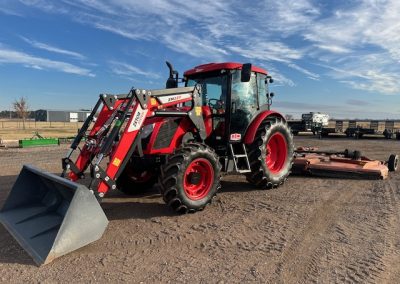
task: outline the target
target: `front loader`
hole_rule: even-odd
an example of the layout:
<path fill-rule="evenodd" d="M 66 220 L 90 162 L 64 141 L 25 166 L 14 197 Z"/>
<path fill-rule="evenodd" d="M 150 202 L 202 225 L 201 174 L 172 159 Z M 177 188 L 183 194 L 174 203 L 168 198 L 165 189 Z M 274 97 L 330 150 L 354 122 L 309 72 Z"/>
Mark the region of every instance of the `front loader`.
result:
<path fill-rule="evenodd" d="M 176 70 L 167 62 L 170 72 L 165 89 L 157 90 L 132 89 L 128 94 L 116 95 L 102 94 L 74 140 L 67 154 L 62 160 L 62 177 L 41 171 L 25 164 L 0 213 L 0 220 L 6 228 L 39 265 L 47 263 L 58 257 L 99 239 L 103 234 L 108 221 L 99 204 L 109 190 L 120 190 L 128 195 L 142 192 L 156 183 L 165 202 L 177 213 L 186 213 L 201 210 L 210 202 L 220 187 L 220 174 L 234 172 L 244 174 L 249 182 L 260 188 L 272 188 L 281 185 L 286 179 L 291 168 L 294 151 L 292 135 L 282 115 L 270 109 L 272 94 L 267 89 L 272 80 L 265 70 L 248 64 L 230 63 L 212 63 L 198 66 L 185 72 L 184 78 L 180 78 Z M 77 182 L 90 175 L 90 183 L 88 187 Z M 185 87 L 178 87 L 178 81 L 185 82 Z M 72 158 L 75 151 L 79 151 L 77 159 Z"/>

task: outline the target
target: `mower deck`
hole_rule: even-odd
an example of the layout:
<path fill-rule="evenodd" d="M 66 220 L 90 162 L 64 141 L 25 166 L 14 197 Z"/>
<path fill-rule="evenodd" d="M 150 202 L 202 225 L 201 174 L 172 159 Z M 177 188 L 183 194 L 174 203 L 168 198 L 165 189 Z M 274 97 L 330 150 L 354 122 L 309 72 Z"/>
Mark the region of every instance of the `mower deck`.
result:
<path fill-rule="evenodd" d="M 300 148 L 296 152 L 294 162 L 293 161 L 292 173 L 296 174 L 329 177 L 339 178 L 382 179 L 387 179 L 389 170 L 384 161 L 372 160 L 365 157 L 353 158 L 349 158 L 342 154 L 317 152 L 313 150 L 304 150 Z"/>

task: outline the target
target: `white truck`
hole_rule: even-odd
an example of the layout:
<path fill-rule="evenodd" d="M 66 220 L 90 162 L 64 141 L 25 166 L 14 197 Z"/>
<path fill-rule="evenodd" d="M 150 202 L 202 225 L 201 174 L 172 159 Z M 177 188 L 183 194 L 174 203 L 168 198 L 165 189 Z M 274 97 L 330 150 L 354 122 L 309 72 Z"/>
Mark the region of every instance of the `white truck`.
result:
<path fill-rule="evenodd" d="M 301 116 L 301 120 L 289 120 L 288 123 L 291 128 L 293 134 L 296 135 L 300 132 L 312 132 L 315 134 L 320 134 L 322 129 L 323 128 L 328 126 L 329 120 L 329 115 L 327 114 L 322 113 L 318 112 L 309 112 L 311 113 L 306 113 Z"/>

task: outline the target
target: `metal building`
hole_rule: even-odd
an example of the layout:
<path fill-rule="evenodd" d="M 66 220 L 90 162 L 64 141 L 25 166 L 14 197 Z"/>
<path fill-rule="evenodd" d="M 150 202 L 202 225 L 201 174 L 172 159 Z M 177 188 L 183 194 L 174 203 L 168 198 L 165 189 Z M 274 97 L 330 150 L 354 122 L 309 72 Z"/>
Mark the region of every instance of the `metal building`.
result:
<path fill-rule="evenodd" d="M 59 122 L 81 122 L 85 121 L 88 116 L 90 115 L 91 111 L 80 111 L 58 110 L 46 110 L 43 109 L 35 111 L 35 121 Z"/>

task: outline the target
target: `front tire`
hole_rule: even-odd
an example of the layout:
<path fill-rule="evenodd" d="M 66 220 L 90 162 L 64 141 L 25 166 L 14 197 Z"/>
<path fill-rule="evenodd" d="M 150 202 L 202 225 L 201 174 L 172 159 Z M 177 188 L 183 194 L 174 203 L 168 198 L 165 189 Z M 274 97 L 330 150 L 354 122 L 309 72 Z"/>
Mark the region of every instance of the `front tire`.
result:
<path fill-rule="evenodd" d="M 247 174 L 246 177 L 249 182 L 254 185 L 261 188 L 273 188 L 283 184 L 290 172 L 292 166 L 294 151 L 293 137 L 286 122 L 273 119 L 275 120 L 267 120 L 262 123 L 258 129 L 253 143 L 248 146 L 248 155 L 251 168 L 251 173 Z"/>
<path fill-rule="evenodd" d="M 220 180 L 221 166 L 217 155 L 214 150 L 204 144 L 196 143 L 186 143 L 173 154 L 169 156 L 166 162 L 161 168 L 161 176 L 159 179 L 160 190 L 164 200 L 173 210 L 179 213 L 190 213 L 201 210 L 207 205 L 216 194 L 220 186 Z"/>

